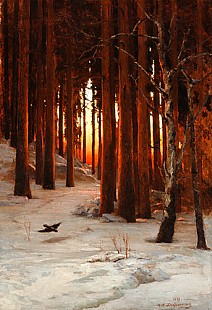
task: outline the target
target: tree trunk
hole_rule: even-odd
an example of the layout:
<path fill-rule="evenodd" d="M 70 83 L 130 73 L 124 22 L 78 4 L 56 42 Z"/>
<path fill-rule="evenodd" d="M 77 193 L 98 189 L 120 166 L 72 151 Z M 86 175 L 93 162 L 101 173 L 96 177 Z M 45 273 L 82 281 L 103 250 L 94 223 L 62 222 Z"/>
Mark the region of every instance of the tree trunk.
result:
<path fill-rule="evenodd" d="M 204 209 L 203 188 L 203 149 L 204 147 L 202 143 L 203 143 L 203 134 L 202 130 L 201 125 L 197 125 L 196 129 L 198 133 L 197 146 L 196 144 L 197 156 L 197 160 L 199 181 L 199 188 L 200 202 L 202 206 L 203 210 Z M 204 39 L 203 32 L 204 34 L 203 15 L 203 0 L 197 0 L 196 13 L 197 14 L 196 19 L 196 24 L 198 39 L 197 49 L 197 53 L 199 54 L 203 53 L 203 43 Z M 197 67 L 198 74 L 198 78 L 201 79 L 203 78 L 204 66 L 204 56 L 199 56 L 197 60 L 198 69 Z M 199 90 L 199 101 L 203 103 L 203 90 L 200 85 Z"/>
<path fill-rule="evenodd" d="M 177 0 L 175 0 L 170 2 L 171 10 L 171 16 L 172 18 L 170 22 L 171 36 L 171 43 L 170 47 L 171 51 L 171 61 L 172 69 L 176 68 L 177 67 L 178 57 L 178 37 L 177 16 L 177 11 L 178 9 Z M 180 131 L 178 119 L 178 103 L 179 99 L 178 92 L 178 76 L 177 72 L 176 72 L 173 78 L 173 90 L 174 112 L 174 116 L 176 135 L 175 140 L 176 138 L 176 154 L 179 154 Z M 181 212 L 181 196 L 179 188 L 179 184 L 176 184 L 177 188 L 177 190 L 176 188 L 177 193 L 175 201 L 175 206 L 176 212 Z"/>
<path fill-rule="evenodd" d="M 37 50 L 38 35 L 37 30 L 37 23 L 40 22 L 37 18 L 37 13 L 38 5 L 37 1 L 30 1 L 30 40 L 29 45 L 30 43 L 29 49 L 30 53 L 29 54 L 29 87 L 28 85 L 29 92 L 28 97 L 29 95 L 28 103 L 29 101 L 29 109 L 28 107 L 29 115 L 29 136 L 28 138 L 30 143 L 34 141 L 35 130 L 36 116 L 36 90 L 37 86 L 36 82 L 37 70 L 38 66 L 37 65 L 38 60 L 37 59 L 38 55 Z"/>
<path fill-rule="evenodd" d="M 160 64 L 161 64 L 165 93 L 165 114 L 167 129 L 167 156 L 166 165 L 164 162 L 165 172 L 165 203 L 164 218 L 161 224 L 157 238 L 155 242 L 162 243 L 160 242 L 170 243 L 172 242 L 174 233 L 174 227 L 176 219 L 175 203 L 176 199 L 176 191 L 177 187 L 176 182 L 177 169 L 176 164 L 176 135 L 175 114 L 174 114 L 176 101 L 174 101 L 173 95 L 174 71 L 171 71 L 167 62 L 167 50 L 165 38 L 165 33 L 162 15 L 163 8 L 161 3 L 159 3 L 159 15 L 158 34 L 159 42 L 157 46 Z"/>
<path fill-rule="evenodd" d="M 43 188 L 53 190 L 55 189 L 55 154 L 54 156 L 55 150 L 55 126 L 54 119 L 55 115 L 54 110 L 54 100 L 55 96 L 54 87 L 55 68 L 54 67 L 54 55 L 53 32 L 53 0 L 47 0 L 46 3 L 47 20 L 46 21 L 46 33 L 47 31 L 46 40 L 46 47 L 47 51 L 46 56 L 46 81 L 47 85 L 46 104 L 46 124 L 45 147 L 44 170 L 44 177 Z"/>
<path fill-rule="evenodd" d="M 3 84 L 1 80 L 0 81 L 0 140 L 2 139 L 3 133 L 3 124 L 4 120 L 3 115 Z M 0 10 L 0 15 L 1 19 L 0 24 L 0 41 L 4 40 L 3 39 L 2 28 L 3 28 L 2 21 L 2 13 Z M 3 53 L 3 47 L 1 44 L 0 49 L 0 59 L 2 59 Z M 0 63 L 0 72 L 3 72 L 2 61 Z M 2 73 L 1 76 L 2 78 Z"/>
<path fill-rule="evenodd" d="M 194 110 L 192 98 L 193 95 L 192 90 L 193 92 L 193 87 L 190 83 L 190 82 L 187 77 L 187 89 L 188 105 L 189 113 L 190 135 L 190 148 L 191 164 L 192 182 L 192 186 L 194 202 L 195 214 L 196 220 L 197 242 L 197 247 L 198 249 L 207 250 L 208 248 L 206 242 L 204 230 L 204 228 L 202 206 L 200 198 L 199 188 L 201 189 L 199 185 L 198 167 L 197 158 L 196 142 L 195 127 Z"/>
<path fill-rule="evenodd" d="M 167 76 L 168 72 L 166 72 L 165 77 L 165 83 L 167 94 L 169 94 L 169 97 L 166 103 L 167 104 L 166 109 L 167 131 L 167 142 L 168 146 L 167 151 L 167 161 L 165 167 L 165 203 L 164 218 L 161 224 L 157 238 L 156 242 L 160 243 L 163 242 L 167 243 L 171 243 L 173 238 L 174 232 L 174 227 L 176 219 L 175 207 L 176 187 L 177 189 L 176 182 L 176 172 L 177 174 L 176 165 L 176 159 L 175 136 L 176 136 L 175 127 L 173 109 L 172 93 L 171 88 L 172 88 L 172 84 L 170 80 Z"/>
<path fill-rule="evenodd" d="M 148 81 L 146 76 L 140 69 L 138 72 L 139 76 L 138 83 L 138 165 L 139 167 L 140 203 L 138 211 L 138 216 L 145 218 L 151 218 L 150 200 L 149 193 L 150 188 L 149 175 L 149 164 L 148 160 L 149 150 L 149 132 L 148 128 L 149 118 L 149 113 L 147 105 L 147 101 L 150 97 L 147 91 L 147 83 Z M 138 18 L 142 21 L 138 27 L 138 61 L 141 66 L 146 70 L 148 65 L 147 60 L 147 42 L 145 36 L 141 36 L 146 33 L 145 16 L 145 0 L 140 0 L 138 7 Z"/>
<path fill-rule="evenodd" d="M 92 170 L 91 168 L 92 174 L 95 174 L 95 145 L 96 136 L 94 135 L 96 134 L 95 131 L 95 117 L 96 111 L 94 95 L 94 90 L 92 86 Z"/>
<path fill-rule="evenodd" d="M 43 30 L 42 32 L 43 22 L 43 5 L 42 7 L 43 0 L 38 0 L 37 23 L 37 53 L 38 55 L 37 60 L 37 64 L 36 95 L 37 111 L 36 144 L 36 184 L 41 185 L 43 184 L 44 164 L 44 150 L 43 131 L 44 101 L 44 65 L 42 59 L 43 59 L 42 54 L 42 42 L 43 42 L 42 38 Z"/>
<path fill-rule="evenodd" d="M 83 163 L 86 163 L 86 105 L 85 90 L 85 86 L 83 89 Z"/>
<path fill-rule="evenodd" d="M 153 129 L 154 149 L 154 181 L 153 185 L 154 189 L 158 190 L 162 190 L 164 187 L 162 183 L 162 180 L 160 172 L 161 166 L 161 162 L 160 143 L 160 136 L 159 119 L 159 115 L 158 111 L 159 107 L 159 93 L 156 91 L 155 90 L 154 97 L 154 106 L 155 110 L 153 112 Z"/>
<path fill-rule="evenodd" d="M 18 0 L 14 0 L 14 6 L 13 27 L 13 46 L 12 67 L 12 83 L 11 104 L 11 116 L 12 120 L 11 133 L 11 139 L 10 144 L 13 148 L 17 146 L 17 115 L 18 95 L 18 75 L 19 77 L 18 68 L 18 55 L 19 51 L 18 30 L 18 26 L 19 6 L 19 2 Z"/>
<path fill-rule="evenodd" d="M 136 100 L 134 100 L 133 105 L 132 113 L 133 117 L 132 119 L 133 123 L 133 174 L 134 182 L 135 202 L 135 208 L 136 216 L 139 217 L 140 203 L 140 193 L 139 174 L 138 155 L 138 120 Z"/>
<path fill-rule="evenodd" d="M 164 190 L 164 185 L 162 180 L 161 171 L 161 158 L 160 139 L 161 141 L 160 132 L 161 134 L 160 127 L 159 119 L 160 99 L 160 94 L 156 89 L 154 92 L 154 101 L 153 122 L 153 129 L 154 149 L 154 189 L 159 190 Z M 154 66 L 155 72 L 154 76 L 155 82 L 156 80 L 159 85 L 160 79 L 160 67 L 157 50 L 155 48 L 154 53 Z"/>
<path fill-rule="evenodd" d="M 125 0 L 119 0 L 118 4 L 119 30 L 120 35 L 119 38 L 119 132 L 118 177 L 118 211 L 119 215 L 125 218 L 129 222 L 135 222 L 135 207 L 134 196 L 133 173 L 133 136 L 132 113 L 132 106 L 130 74 L 129 65 L 130 59 L 129 55 L 130 47 L 129 32 L 130 34 L 129 24 L 129 1 Z"/>
<path fill-rule="evenodd" d="M 202 207 L 200 199 L 199 189 L 198 172 L 197 164 L 196 151 L 196 140 L 195 135 L 194 120 L 191 120 L 190 135 L 191 133 L 190 144 L 191 163 L 192 167 L 191 169 L 192 175 L 192 187 L 194 200 L 195 214 L 196 220 L 197 240 L 197 248 L 200 249 L 207 250 L 208 248 L 206 243 L 204 229 L 203 216 Z M 192 113 L 191 110 L 190 113 Z"/>
<path fill-rule="evenodd" d="M 64 140 L 63 136 L 64 128 L 63 123 L 64 125 L 64 81 L 63 72 L 62 74 L 62 78 L 60 80 L 60 89 L 59 106 L 59 155 L 63 157 L 64 155 Z"/>
<path fill-rule="evenodd" d="M 2 4 L 3 20 L 3 49 L 3 77 L 2 81 L 3 89 L 3 98 L 4 118 L 4 123 L 3 130 L 5 139 L 9 140 L 10 136 L 10 129 L 11 121 L 10 112 L 9 91 L 9 44 L 8 39 L 9 41 L 8 20 L 8 1 L 4 0 Z"/>
<path fill-rule="evenodd" d="M 101 172 L 102 156 L 102 106 L 100 101 L 98 104 L 98 166 L 97 179 L 100 180 L 101 180 Z"/>
<path fill-rule="evenodd" d="M 17 138 L 16 161 L 15 182 L 14 195 L 21 196 L 25 196 L 32 199 L 29 180 L 29 171 L 28 148 L 28 77 L 29 61 L 28 57 L 29 53 L 29 21 L 30 9 L 28 0 L 19 0 L 19 4 L 20 12 L 18 25 L 19 33 L 19 44 L 20 48 L 19 53 L 19 89 L 18 112 L 18 134 Z"/>
<path fill-rule="evenodd" d="M 116 163 L 115 156 L 115 151 L 114 130 L 115 108 L 115 100 L 114 77 L 114 49 L 110 38 L 113 33 L 113 0 L 102 0 L 103 9 L 102 10 L 102 36 L 104 40 L 102 50 L 102 103 L 103 125 L 102 155 L 101 181 L 100 204 L 100 214 L 113 212 L 114 208 L 114 204 L 115 176 Z"/>
<path fill-rule="evenodd" d="M 67 53 L 68 64 L 67 71 L 67 107 L 66 111 L 67 115 L 67 129 L 66 127 L 67 133 L 67 166 L 66 185 L 68 187 L 74 187 L 74 143 L 73 139 L 74 135 L 73 130 L 73 82 L 72 61 L 72 51 L 71 42 L 68 42 Z M 70 38 L 67 39 L 70 40 Z"/>

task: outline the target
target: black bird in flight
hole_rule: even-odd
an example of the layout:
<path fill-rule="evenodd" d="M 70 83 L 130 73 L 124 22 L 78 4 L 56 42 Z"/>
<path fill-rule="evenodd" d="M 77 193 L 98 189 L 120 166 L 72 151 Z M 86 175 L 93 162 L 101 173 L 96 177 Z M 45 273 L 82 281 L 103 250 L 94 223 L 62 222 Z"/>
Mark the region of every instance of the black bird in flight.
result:
<path fill-rule="evenodd" d="M 51 225 L 44 224 L 43 226 L 45 227 L 44 229 L 37 231 L 40 232 L 58 232 L 58 230 L 57 230 L 61 223 L 60 221 L 59 223 Z"/>

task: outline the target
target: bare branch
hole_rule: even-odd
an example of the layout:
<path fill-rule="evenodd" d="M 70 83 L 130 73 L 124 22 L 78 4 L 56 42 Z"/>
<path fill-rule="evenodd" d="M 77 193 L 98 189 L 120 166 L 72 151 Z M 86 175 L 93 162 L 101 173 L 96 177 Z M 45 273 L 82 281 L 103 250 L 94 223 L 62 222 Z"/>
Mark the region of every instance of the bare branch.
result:
<path fill-rule="evenodd" d="M 196 59 L 202 56 L 210 56 L 211 58 L 212 54 L 212 53 L 203 52 L 201 53 L 200 53 L 196 55 L 190 55 L 181 60 L 178 64 L 176 69 L 174 70 L 181 69 L 182 69 L 182 66 L 187 62 L 192 59 Z"/>
<path fill-rule="evenodd" d="M 121 51 L 128 55 L 134 62 L 134 64 L 136 64 L 141 71 L 146 75 L 150 82 L 161 94 L 164 98 L 167 98 L 167 95 L 164 89 L 159 85 L 158 85 L 152 77 L 150 73 L 145 70 L 138 62 L 135 57 L 125 50 L 121 48 L 120 47 L 115 45 L 115 49 L 116 48 Z"/>
<path fill-rule="evenodd" d="M 190 27 L 186 33 L 185 35 L 184 33 L 184 38 L 181 45 L 180 51 L 177 58 L 178 60 L 179 61 L 182 55 L 182 54 L 185 50 L 185 44 L 187 41 L 188 36 L 190 32 Z"/>

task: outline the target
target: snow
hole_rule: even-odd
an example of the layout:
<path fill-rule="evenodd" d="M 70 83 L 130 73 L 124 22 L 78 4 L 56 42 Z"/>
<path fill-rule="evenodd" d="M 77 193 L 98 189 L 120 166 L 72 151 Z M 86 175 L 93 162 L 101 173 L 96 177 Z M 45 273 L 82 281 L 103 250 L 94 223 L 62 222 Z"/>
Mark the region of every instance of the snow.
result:
<path fill-rule="evenodd" d="M 62 309 L 75 310 L 92 309 L 111 310 L 194 309 L 203 310 L 212 309 L 212 256 L 211 251 L 196 250 L 196 236 L 194 215 L 187 213 L 178 214 L 174 242 L 170 244 L 155 244 L 153 241 L 157 234 L 161 219 L 161 212 L 154 212 L 155 218 L 128 224 L 120 221 L 113 216 L 105 215 L 105 220 L 97 217 L 88 212 L 80 217 L 79 207 L 90 205 L 94 209 L 94 202 L 98 203 L 100 185 L 89 172 L 88 168 L 78 163 L 75 168 L 76 186 L 72 188 L 66 188 L 61 165 L 65 166 L 65 160 L 56 160 L 60 165 L 55 191 L 45 190 L 31 182 L 33 198 L 29 200 L 24 197 L 13 197 L 14 180 L 15 153 L 4 140 L 0 145 L 0 250 L 0 310 L 39 309 Z M 212 247 L 212 217 L 208 215 L 205 219 L 205 227 L 208 246 Z M 44 224 L 52 224 L 62 222 L 57 233 L 38 233 Z"/>

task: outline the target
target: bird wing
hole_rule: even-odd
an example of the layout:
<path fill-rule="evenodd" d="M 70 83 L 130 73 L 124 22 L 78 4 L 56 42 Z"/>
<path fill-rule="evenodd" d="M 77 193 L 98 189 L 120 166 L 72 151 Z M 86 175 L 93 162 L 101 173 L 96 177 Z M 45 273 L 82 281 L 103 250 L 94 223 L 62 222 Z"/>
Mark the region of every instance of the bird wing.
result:
<path fill-rule="evenodd" d="M 51 232 L 53 230 L 49 227 L 44 228 L 46 229 L 38 230 L 38 232 Z"/>
<path fill-rule="evenodd" d="M 51 226 L 46 224 L 44 224 L 42 225 L 46 228 L 51 228 Z"/>
<path fill-rule="evenodd" d="M 59 223 L 51 225 L 50 227 L 54 229 L 56 229 L 60 226 L 61 222 L 59 222 Z"/>

